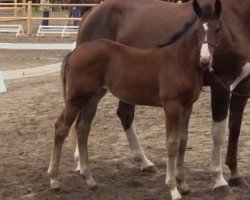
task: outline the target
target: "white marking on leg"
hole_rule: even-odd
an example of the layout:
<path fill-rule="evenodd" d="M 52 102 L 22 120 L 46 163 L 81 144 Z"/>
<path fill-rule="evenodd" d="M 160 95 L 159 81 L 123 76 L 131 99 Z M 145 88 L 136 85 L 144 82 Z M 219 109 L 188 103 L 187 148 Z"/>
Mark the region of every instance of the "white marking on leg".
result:
<path fill-rule="evenodd" d="M 75 161 L 77 163 L 77 167 L 76 167 L 75 171 L 80 171 L 80 166 L 79 155 L 79 151 L 78 144 L 76 144 L 76 147 L 74 155 Z"/>
<path fill-rule="evenodd" d="M 247 63 L 242 69 L 242 71 L 239 77 L 236 78 L 234 82 L 230 85 L 230 90 L 233 91 L 242 80 L 247 77 L 250 73 L 250 63 Z"/>
<path fill-rule="evenodd" d="M 170 189 L 170 193 L 171 193 L 172 200 L 178 200 L 182 198 L 178 190 L 176 185 L 175 170 L 175 162 L 176 158 L 174 157 L 169 157 L 168 155 L 167 164 L 166 177 L 165 184 L 167 184 Z"/>
<path fill-rule="evenodd" d="M 176 186 L 175 188 L 170 191 L 171 193 L 172 200 L 178 200 L 182 199 L 182 197 L 179 192 Z"/>
<path fill-rule="evenodd" d="M 180 0 L 177 1 L 178 4 L 182 4 L 182 1 Z"/>
<path fill-rule="evenodd" d="M 222 146 L 224 141 L 226 124 L 227 120 L 225 119 L 224 121 L 220 122 L 213 122 L 212 127 L 213 146 L 213 156 L 212 161 L 211 170 L 214 174 L 215 178 L 215 184 L 214 188 L 216 188 L 222 186 L 227 186 L 228 184 L 224 178 L 221 164 L 221 154 Z"/>
<path fill-rule="evenodd" d="M 134 121 L 133 121 L 130 128 L 126 130 L 125 131 L 128 142 L 131 150 L 134 157 L 135 161 L 137 161 L 141 163 L 141 170 L 143 170 L 149 167 L 154 166 L 154 164 L 146 157 L 144 152 L 143 149 L 142 149 L 137 137 L 136 130 L 134 125 Z"/>
<path fill-rule="evenodd" d="M 88 122 L 82 121 L 80 121 L 77 131 L 79 155 L 80 167 L 80 174 L 85 178 L 87 185 L 91 188 L 93 188 L 97 186 L 97 184 L 93 178 L 89 166 L 88 147 L 88 140 L 90 129 L 90 125 L 92 125 Z"/>

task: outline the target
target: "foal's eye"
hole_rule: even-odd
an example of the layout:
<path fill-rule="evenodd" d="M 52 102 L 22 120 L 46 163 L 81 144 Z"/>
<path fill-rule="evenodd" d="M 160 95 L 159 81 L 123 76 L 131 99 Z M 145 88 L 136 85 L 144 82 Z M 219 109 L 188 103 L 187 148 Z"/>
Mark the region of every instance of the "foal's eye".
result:
<path fill-rule="evenodd" d="M 217 29 L 214 31 L 218 34 L 222 33 L 221 32 L 221 29 Z"/>

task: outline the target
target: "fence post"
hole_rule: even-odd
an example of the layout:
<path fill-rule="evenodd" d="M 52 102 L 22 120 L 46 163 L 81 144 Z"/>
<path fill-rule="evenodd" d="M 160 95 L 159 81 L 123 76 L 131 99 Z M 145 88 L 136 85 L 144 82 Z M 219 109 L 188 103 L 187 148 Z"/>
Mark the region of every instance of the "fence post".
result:
<path fill-rule="evenodd" d="M 16 2 L 17 4 L 17 0 L 14 0 L 15 5 L 14 6 L 14 17 L 17 17 L 17 10 L 18 8 Z"/>
<path fill-rule="evenodd" d="M 28 1 L 27 16 L 27 33 L 30 37 L 32 34 L 32 1 Z"/>
<path fill-rule="evenodd" d="M 24 4 L 22 7 L 22 16 L 27 16 L 26 10 L 26 6 Z M 26 0 L 22 0 L 22 3 L 26 3 Z"/>

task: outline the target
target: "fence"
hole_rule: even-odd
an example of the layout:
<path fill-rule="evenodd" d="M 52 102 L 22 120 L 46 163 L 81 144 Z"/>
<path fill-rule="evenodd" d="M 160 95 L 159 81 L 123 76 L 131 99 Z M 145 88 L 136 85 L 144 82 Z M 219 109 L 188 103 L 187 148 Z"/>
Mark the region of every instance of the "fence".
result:
<path fill-rule="evenodd" d="M 27 35 L 32 35 L 32 30 L 33 20 L 39 20 L 48 19 L 48 18 L 42 17 L 33 17 L 32 14 L 32 6 L 42 6 L 40 5 L 47 6 L 62 6 L 69 7 L 73 6 L 82 7 L 92 7 L 97 5 L 99 4 L 58 4 L 60 3 L 47 4 L 33 3 L 30 1 L 27 2 L 29 3 L 0 3 L 0 6 L 4 7 L 5 6 L 21 7 L 25 7 L 25 10 L 27 10 L 26 16 L 14 16 L 12 17 L 0 16 L 0 20 L 21 20 L 19 19 L 27 20 Z M 50 17 L 49 16 L 49 20 L 81 20 L 81 18 L 63 17 Z"/>
<path fill-rule="evenodd" d="M 24 69 L 5 71 L 0 71 L 0 93 L 2 92 L 6 92 L 7 90 L 5 83 L 5 80 L 9 80 L 16 79 L 32 77 L 44 75 L 56 72 L 59 72 L 61 68 L 61 63 L 55 63 L 57 64 L 46 65 L 41 67 L 37 67 Z M 0 43 L 0 49 L 16 49 L 16 50 L 20 49 L 24 49 L 35 50 L 33 49 L 41 50 L 39 49 L 48 50 L 63 50 L 67 49 L 68 50 L 73 50 L 76 45 L 75 41 L 74 43 L 66 44 L 54 43 L 56 44 L 45 44 L 37 43 L 39 44 L 29 43 L 21 43 L 17 44 L 9 43 Z"/>
<path fill-rule="evenodd" d="M 2 6 L 0 7 L 0 11 L 3 10 L 14 10 L 14 17 L 17 17 L 17 14 L 20 9 L 22 12 L 23 17 L 24 16 L 26 12 L 25 7 L 24 5 L 23 5 L 19 7 L 17 3 L 17 0 L 13 0 L 13 3 L 16 5 L 12 6 Z M 5 1 L 9 3 L 10 0 L 1 0 L 1 4 L 2 3 Z M 22 3 L 25 3 L 26 1 L 27 0 L 22 0 Z"/>

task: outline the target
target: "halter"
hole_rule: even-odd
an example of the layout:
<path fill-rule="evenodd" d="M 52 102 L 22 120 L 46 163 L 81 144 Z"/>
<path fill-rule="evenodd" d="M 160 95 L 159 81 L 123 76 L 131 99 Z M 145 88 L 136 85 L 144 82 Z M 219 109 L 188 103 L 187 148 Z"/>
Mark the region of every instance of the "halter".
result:
<path fill-rule="evenodd" d="M 202 46 L 204 44 L 208 44 L 208 46 L 210 46 L 214 48 L 218 48 L 220 44 L 221 38 L 220 36 L 220 40 L 216 43 L 218 44 L 213 44 L 207 41 L 202 42 L 201 45 Z"/>

